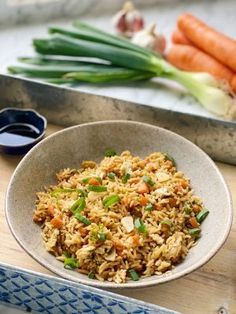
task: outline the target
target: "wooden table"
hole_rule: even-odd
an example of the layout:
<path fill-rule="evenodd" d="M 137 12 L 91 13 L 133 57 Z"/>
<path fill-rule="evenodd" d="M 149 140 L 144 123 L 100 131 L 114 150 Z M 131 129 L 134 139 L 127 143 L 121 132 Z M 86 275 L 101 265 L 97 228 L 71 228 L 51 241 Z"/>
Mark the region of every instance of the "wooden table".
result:
<path fill-rule="evenodd" d="M 228 313 L 232 314 L 236 314 L 236 219 L 234 219 L 233 225 L 228 239 L 222 249 L 216 255 L 213 259 L 200 269 L 185 277 L 177 280 L 154 287 L 138 290 L 124 291 L 120 291 L 121 294 L 157 304 L 187 314 L 211 314 L 215 313 L 224 314 Z M 0 262 L 7 263 L 19 267 L 35 271 L 49 274 L 50 272 L 35 261 L 19 246 L 11 234 L 6 222 L 4 214 L 4 201 L 6 189 L 11 176 L 16 166 L 21 158 L 14 156 L 0 155 L 0 257 Z M 228 184 L 232 194 L 234 204 L 236 207 L 236 167 L 219 163 L 217 165 L 223 174 Z M 48 130 L 48 134 L 61 129 L 61 127 L 49 125 Z"/>

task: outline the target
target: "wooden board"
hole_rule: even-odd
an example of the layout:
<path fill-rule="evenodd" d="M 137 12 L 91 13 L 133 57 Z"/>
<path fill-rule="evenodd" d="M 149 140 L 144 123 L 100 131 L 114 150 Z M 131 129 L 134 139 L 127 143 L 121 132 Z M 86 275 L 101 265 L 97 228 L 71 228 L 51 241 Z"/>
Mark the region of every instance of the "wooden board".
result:
<path fill-rule="evenodd" d="M 154 287 L 139 290 L 119 291 L 121 294 L 157 304 L 187 314 L 202 314 L 225 313 L 236 314 L 236 220 L 234 219 L 233 225 L 228 239 L 223 247 L 212 260 L 200 269 L 185 277 L 177 280 Z M 35 261 L 19 246 L 11 234 L 6 222 L 4 212 L 4 201 L 6 189 L 11 176 L 14 170 L 21 158 L 14 156 L 0 155 L 0 237 L 1 241 L 0 248 L 0 262 L 6 263 L 27 269 L 35 271 L 49 274 L 50 272 Z M 218 166 L 225 178 L 228 184 L 232 194 L 234 205 L 236 205 L 236 167 L 219 163 Z M 61 127 L 49 125 L 47 135 L 61 129 Z M 227 311 L 220 312 L 223 308 Z"/>

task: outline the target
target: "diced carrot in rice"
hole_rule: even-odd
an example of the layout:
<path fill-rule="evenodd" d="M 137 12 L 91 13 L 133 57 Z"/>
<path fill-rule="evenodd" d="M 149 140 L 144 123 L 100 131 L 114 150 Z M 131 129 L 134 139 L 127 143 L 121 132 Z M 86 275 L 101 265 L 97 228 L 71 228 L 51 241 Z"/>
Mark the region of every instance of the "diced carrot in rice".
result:
<path fill-rule="evenodd" d="M 89 178 L 88 184 L 90 185 L 97 186 L 102 184 L 95 178 L 91 178 L 90 180 Z"/>
<path fill-rule="evenodd" d="M 59 229 L 63 226 L 63 222 L 61 218 L 57 216 L 58 217 L 55 217 L 50 221 L 53 226 L 58 229 Z"/>

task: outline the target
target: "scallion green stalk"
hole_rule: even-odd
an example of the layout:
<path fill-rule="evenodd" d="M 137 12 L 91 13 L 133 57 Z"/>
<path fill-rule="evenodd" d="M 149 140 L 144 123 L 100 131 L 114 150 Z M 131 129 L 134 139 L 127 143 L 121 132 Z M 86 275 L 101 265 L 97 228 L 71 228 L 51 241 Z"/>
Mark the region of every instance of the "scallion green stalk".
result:
<path fill-rule="evenodd" d="M 73 25 L 78 29 L 70 30 L 55 27 L 48 30 L 52 33 L 57 33 L 48 39 L 35 39 L 33 42 L 36 52 L 46 56 L 48 59 L 50 55 L 58 56 L 95 58 L 108 63 L 107 67 L 111 66 L 110 71 L 107 69 L 107 73 L 100 68 L 96 71 L 82 70 L 76 71 L 73 64 L 73 71 L 68 71 L 69 65 L 64 65 L 60 71 L 61 78 L 53 71 L 55 76 L 50 77 L 48 72 L 41 73 L 47 69 L 32 73 L 33 70 L 23 70 L 16 67 L 10 67 L 8 71 L 39 77 L 43 75 L 50 79 L 54 79 L 59 83 L 63 80 L 75 81 L 96 82 L 113 82 L 121 80 L 137 80 L 149 78 L 157 76 L 177 82 L 186 88 L 187 91 L 198 100 L 200 104 L 208 110 L 218 115 L 230 118 L 236 117 L 236 109 L 235 98 L 231 97 L 228 93 L 217 87 L 216 81 L 212 76 L 205 73 L 192 73 L 180 70 L 171 65 L 159 56 L 147 49 L 139 47 L 131 43 L 124 39 L 108 34 L 89 25 L 76 21 Z M 115 66 L 123 67 L 120 70 L 111 68 Z M 124 70 L 128 71 L 132 70 L 137 72 L 131 74 Z"/>

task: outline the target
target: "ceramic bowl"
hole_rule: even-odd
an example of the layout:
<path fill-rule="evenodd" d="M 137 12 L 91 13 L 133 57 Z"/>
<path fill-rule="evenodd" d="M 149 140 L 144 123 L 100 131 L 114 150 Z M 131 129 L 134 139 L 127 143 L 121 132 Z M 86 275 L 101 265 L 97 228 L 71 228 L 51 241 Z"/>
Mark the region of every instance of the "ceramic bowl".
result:
<path fill-rule="evenodd" d="M 224 243 L 229 233 L 232 220 L 232 204 L 229 191 L 221 174 L 211 159 L 200 149 L 192 143 L 182 137 L 167 130 L 141 123 L 125 121 L 105 121 L 85 124 L 68 128 L 56 133 L 40 142 L 25 156 L 16 169 L 9 184 L 6 197 L 6 217 L 11 230 L 19 244 L 37 261 L 55 273 L 70 280 L 103 288 L 133 288 L 150 286 L 166 282 L 183 276 L 197 269 L 211 259 Z M 32 215 L 35 205 L 36 193 L 45 187 L 56 183 L 55 174 L 60 169 L 68 167 L 78 168 L 83 160 L 94 160 L 98 161 L 104 158 L 104 151 L 108 148 L 113 148 L 119 153 L 125 150 L 129 150 L 134 154 L 143 157 L 155 151 L 166 152 L 175 158 L 178 169 L 183 172 L 191 179 L 191 183 L 197 195 L 201 196 L 210 213 L 202 226 L 202 235 L 196 246 L 191 249 L 186 259 L 168 274 L 141 279 L 137 282 L 131 281 L 124 284 L 119 284 L 108 282 L 102 282 L 90 279 L 85 275 L 64 269 L 62 263 L 58 261 L 44 249 L 40 233 L 40 227 L 32 222 Z"/>
<path fill-rule="evenodd" d="M 36 111 L 31 109 L 10 108 L 6 108 L 0 111 L 0 152 L 10 154 L 24 154 L 27 152 L 44 137 L 46 127 L 47 123 L 46 119 Z"/>

